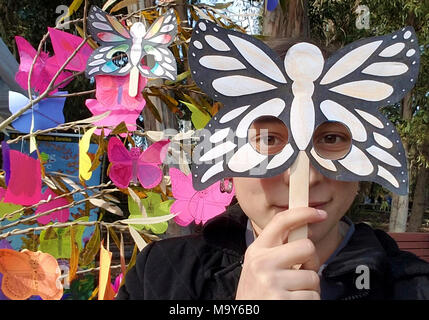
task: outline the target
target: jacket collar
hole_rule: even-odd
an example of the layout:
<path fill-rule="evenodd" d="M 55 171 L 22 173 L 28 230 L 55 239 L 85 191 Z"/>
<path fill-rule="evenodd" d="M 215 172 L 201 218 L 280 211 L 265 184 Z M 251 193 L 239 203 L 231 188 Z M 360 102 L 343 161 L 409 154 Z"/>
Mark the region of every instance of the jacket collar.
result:
<path fill-rule="evenodd" d="M 247 225 L 247 221 L 248 219 L 241 208 L 238 203 L 230 205 L 224 213 L 208 222 L 203 229 L 203 235 L 207 243 L 220 249 L 229 251 L 230 253 L 242 256 L 246 250 L 245 234 Z"/>

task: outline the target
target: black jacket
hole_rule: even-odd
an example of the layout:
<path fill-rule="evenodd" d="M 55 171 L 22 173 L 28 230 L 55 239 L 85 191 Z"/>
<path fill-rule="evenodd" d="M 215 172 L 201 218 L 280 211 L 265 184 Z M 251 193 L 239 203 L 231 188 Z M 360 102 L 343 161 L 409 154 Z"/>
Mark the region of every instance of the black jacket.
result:
<path fill-rule="evenodd" d="M 191 300 L 206 299 L 234 299 L 241 270 L 242 261 L 246 248 L 245 237 L 247 218 L 238 204 L 231 207 L 223 214 L 208 222 L 200 234 L 176 238 L 171 238 L 151 243 L 139 254 L 135 265 L 126 276 L 125 284 L 121 288 L 116 299 L 162 299 Z M 334 291 L 337 299 L 345 300 L 358 299 L 429 299 L 429 264 L 411 253 L 399 250 L 395 241 L 386 233 L 380 230 L 375 230 L 363 223 L 355 225 L 355 231 L 348 243 L 335 257 L 322 272 L 321 283 L 322 299 L 325 290 Z M 358 265 L 366 265 L 370 271 L 369 289 L 357 289 L 356 280 L 359 275 L 356 271 Z"/>

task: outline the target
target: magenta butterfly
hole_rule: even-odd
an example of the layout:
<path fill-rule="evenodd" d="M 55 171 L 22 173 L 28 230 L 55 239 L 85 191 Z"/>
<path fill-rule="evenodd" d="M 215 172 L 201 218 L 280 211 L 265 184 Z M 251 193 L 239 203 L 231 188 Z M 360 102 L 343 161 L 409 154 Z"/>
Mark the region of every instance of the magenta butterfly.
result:
<path fill-rule="evenodd" d="M 135 147 L 127 150 L 119 138 L 114 137 L 109 140 L 108 149 L 108 157 L 111 164 L 109 172 L 109 177 L 118 188 L 127 188 L 130 182 L 137 183 L 138 180 L 145 189 L 153 188 L 161 182 L 163 175 L 162 171 L 159 166 L 165 158 L 168 148 L 169 140 L 165 140 L 159 141 L 153 144 L 143 152 L 138 148 Z"/>
<path fill-rule="evenodd" d="M 203 223 L 203 224 L 210 219 L 224 212 L 226 207 L 231 203 L 234 195 L 234 190 L 230 193 L 222 193 L 220 190 L 220 185 L 221 181 L 216 182 L 204 190 L 198 191 L 193 188 L 191 174 L 186 175 L 176 168 L 170 168 L 169 172 L 171 179 L 171 183 L 173 196 L 176 200 L 172 205 L 169 212 L 179 214 L 173 218 L 176 223 L 182 226 L 187 226 L 194 220 L 196 224 Z"/>
<path fill-rule="evenodd" d="M 60 67 L 55 56 L 51 56 L 46 52 L 42 51 L 37 59 L 33 69 L 30 86 L 39 94 L 46 90 L 51 80 L 59 69 Z M 20 61 L 19 69 L 15 76 L 16 81 L 23 89 L 28 90 L 28 77 L 33 60 L 37 52 L 25 38 L 16 35 L 15 39 L 19 53 Z M 61 72 L 55 83 L 55 86 L 73 74 L 65 71 Z M 51 93 L 55 93 L 58 89 L 51 91 Z M 68 85 L 65 83 L 59 87 L 61 87 Z"/>

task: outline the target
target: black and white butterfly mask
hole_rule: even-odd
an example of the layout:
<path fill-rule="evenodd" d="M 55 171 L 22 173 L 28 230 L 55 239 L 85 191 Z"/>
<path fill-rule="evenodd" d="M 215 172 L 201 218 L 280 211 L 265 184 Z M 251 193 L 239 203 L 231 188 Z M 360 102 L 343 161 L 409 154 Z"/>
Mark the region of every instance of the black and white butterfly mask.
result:
<path fill-rule="evenodd" d="M 299 151 L 305 151 L 314 167 L 330 179 L 346 181 L 373 181 L 396 193 L 403 194 L 408 193 L 408 178 L 406 160 L 403 146 L 393 124 L 378 111 L 378 107 L 398 102 L 415 85 L 419 68 L 419 50 L 416 36 L 413 29 L 408 27 L 388 35 L 359 40 L 342 48 L 325 61 L 319 48 L 309 43 L 297 43 L 289 49 L 283 61 L 263 42 L 251 36 L 222 28 L 207 20 L 199 20 L 193 32 L 189 49 L 189 62 L 193 78 L 197 85 L 214 100 L 222 102 L 224 106 L 198 134 L 200 141 L 194 150 L 192 170 L 194 186 L 198 191 L 225 177 L 271 177 L 286 171 L 295 160 Z M 282 122 L 287 129 L 286 142 L 275 154 L 262 152 L 251 143 L 250 128 L 258 120 L 270 116 Z M 336 158 L 324 157 L 315 147 L 319 140 L 314 139 L 318 129 L 327 127 L 327 133 L 331 124 L 344 126 L 350 137 L 350 144 L 345 153 Z M 322 142 L 329 146 L 338 140 L 335 129 L 334 134 L 322 136 Z"/>
<path fill-rule="evenodd" d="M 170 9 L 167 13 L 157 19 L 150 27 L 147 31 L 143 23 L 139 22 L 134 23 L 129 30 L 120 23 L 115 17 L 111 16 L 96 6 L 91 6 L 88 16 L 88 31 L 91 35 L 100 45 L 92 54 L 88 60 L 86 70 L 86 77 L 92 77 L 98 75 L 106 75 L 123 76 L 130 75 L 130 82 L 129 93 L 132 97 L 136 96 L 138 86 L 139 74 L 146 78 L 163 78 L 171 80 L 175 80 L 177 73 L 177 67 L 175 57 L 168 48 L 173 41 L 177 33 L 177 23 L 174 10 Z"/>

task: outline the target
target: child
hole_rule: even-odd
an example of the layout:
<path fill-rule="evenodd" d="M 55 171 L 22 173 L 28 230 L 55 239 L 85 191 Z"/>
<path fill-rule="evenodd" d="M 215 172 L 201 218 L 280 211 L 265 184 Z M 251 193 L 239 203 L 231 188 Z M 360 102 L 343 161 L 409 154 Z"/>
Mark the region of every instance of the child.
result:
<path fill-rule="evenodd" d="M 125 284 L 120 290 L 117 299 L 425 299 L 429 299 L 429 264 L 410 253 L 399 250 L 394 240 L 383 231 L 373 229 L 365 224 L 354 224 L 344 216 L 355 198 L 361 180 L 377 182 L 394 192 L 407 193 L 408 186 L 405 152 L 393 125 L 377 111 L 379 106 L 399 101 L 415 82 L 418 72 L 418 46 L 413 28 L 405 28 L 393 34 L 362 40 L 342 48 L 325 62 L 320 49 L 310 43 L 298 43 L 289 49 L 283 61 L 263 43 L 247 35 L 224 29 L 208 21 L 197 22 L 190 44 L 189 62 L 194 80 L 209 96 L 226 104 L 208 124 L 201 140 L 194 152 L 197 156 L 192 168 L 195 187 L 200 190 L 223 178 L 233 182 L 238 203 L 229 207 L 224 214 L 209 221 L 200 234 L 150 243 L 137 258 L 136 266 L 127 274 Z M 310 159 L 308 205 L 289 209 L 290 167 L 296 160 L 298 153 Z M 308 238 L 289 242 L 288 237 L 291 231 L 308 224 Z"/>

